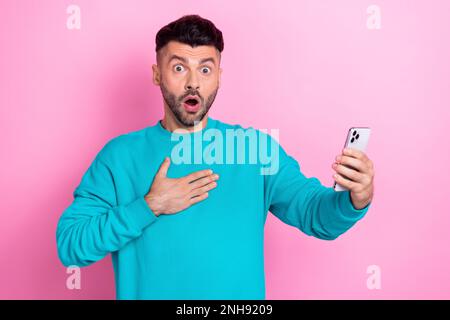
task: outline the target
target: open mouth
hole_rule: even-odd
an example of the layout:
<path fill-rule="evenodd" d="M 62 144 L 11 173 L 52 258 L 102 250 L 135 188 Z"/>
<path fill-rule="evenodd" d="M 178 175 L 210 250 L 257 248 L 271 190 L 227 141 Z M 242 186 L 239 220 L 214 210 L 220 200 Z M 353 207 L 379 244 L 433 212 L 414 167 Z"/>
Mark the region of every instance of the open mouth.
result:
<path fill-rule="evenodd" d="M 184 101 L 183 105 L 185 109 L 189 112 L 195 112 L 199 110 L 200 104 L 199 100 L 197 97 L 189 96 Z"/>
<path fill-rule="evenodd" d="M 185 101 L 185 102 L 191 106 L 194 106 L 199 102 L 195 99 L 189 99 Z"/>

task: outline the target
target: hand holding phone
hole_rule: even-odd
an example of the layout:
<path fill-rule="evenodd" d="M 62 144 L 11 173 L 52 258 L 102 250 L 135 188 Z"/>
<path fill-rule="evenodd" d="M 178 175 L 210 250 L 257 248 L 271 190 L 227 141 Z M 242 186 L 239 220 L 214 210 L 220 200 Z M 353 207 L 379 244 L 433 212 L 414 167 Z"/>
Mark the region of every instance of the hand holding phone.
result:
<path fill-rule="evenodd" d="M 356 149 L 365 152 L 367 148 L 368 143 L 371 131 L 370 127 L 353 127 L 349 129 L 345 142 L 344 148 Z M 335 181 L 333 187 L 335 191 L 344 191 L 349 189 L 342 186 Z"/>

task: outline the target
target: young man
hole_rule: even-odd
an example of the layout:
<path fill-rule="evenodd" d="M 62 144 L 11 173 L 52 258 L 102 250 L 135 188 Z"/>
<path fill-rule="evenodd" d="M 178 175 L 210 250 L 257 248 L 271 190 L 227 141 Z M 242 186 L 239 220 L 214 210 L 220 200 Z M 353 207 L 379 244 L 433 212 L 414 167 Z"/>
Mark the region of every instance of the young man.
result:
<path fill-rule="evenodd" d="M 117 299 L 265 299 L 264 250 L 264 226 L 268 210 L 287 224 L 320 239 L 333 240 L 350 228 L 366 214 L 373 196 L 373 164 L 364 153 L 353 150 L 338 156 L 333 167 L 338 173 L 336 181 L 350 190 L 337 192 L 322 185 L 317 178 L 306 178 L 301 172 L 298 162 L 286 153 L 276 140 L 258 130 L 225 123 L 207 116 L 220 86 L 220 60 L 224 45 L 221 31 L 216 28 L 212 22 L 197 15 L 188 15 L 161 28 L 156 37 L 157 65 L 153 65 L 153 82 L 160 87 L 164 101 L 164 118 L 152 126 L 116 137 L 108 142 L 97 155 L 74 192 L 74 202 L 62 213 L 57 230 L 58 255 L 64 265 L 88 266 L 111 253 L 115 274 Z"/>

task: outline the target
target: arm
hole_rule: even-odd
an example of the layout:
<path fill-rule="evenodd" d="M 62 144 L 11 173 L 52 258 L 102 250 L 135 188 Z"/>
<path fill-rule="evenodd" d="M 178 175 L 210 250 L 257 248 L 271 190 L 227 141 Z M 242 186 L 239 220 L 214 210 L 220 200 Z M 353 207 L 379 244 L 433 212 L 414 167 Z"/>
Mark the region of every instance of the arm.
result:
<path fill-rule="evenodd" d="M 63 213 L 58 223 L 56 235 L 58 254 L 61 261 L 65 266 L 73 265 L 86 266 L 103 258 L 109 253 L 120 249 L 130 241 L 140 236 L 144 228 L 157 221 L 157 217 L 148 206 L 143 196 L 137 198 L 125 205 L 117 205 L 116 194 L 116 189 L 111 171 L 105 163 L 97 156 L 83 177 L 80 184 L 75 190 L 73 194 L 74 199 L 72 203 Z"/>
<path fill-rule="evenodd" d="M 370 204 L 363 208 L 358 210 L 352 204 L 349 191 L 336 192 L 333 188 L 322 185 L 318 179 L 314 177 L 308 178 L 304 176 L 297 161 L 286 153 L 279 144 L 279 171 L 275 174 L 265 176 L 265 198 L 266 206 L 274 215 L 287 224 L 295 227 L 302 231 L 307 235 L 326 240 L 334 240 L 349 229 L 366 214 Z M 278 143 L 272 140 L 271 143 Z"/>

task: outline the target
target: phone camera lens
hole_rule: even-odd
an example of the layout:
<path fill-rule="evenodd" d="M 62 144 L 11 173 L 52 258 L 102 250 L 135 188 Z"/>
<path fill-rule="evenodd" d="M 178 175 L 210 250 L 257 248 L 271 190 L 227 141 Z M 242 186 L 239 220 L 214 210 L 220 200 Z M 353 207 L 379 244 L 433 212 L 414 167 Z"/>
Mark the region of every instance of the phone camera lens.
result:
<path fill-rule="evenodd" d="M 351 141 L 351 143 L 353 143 L 355 139 L 356 138 L 352 138 Z"/>
<path fill-rule="evenodd" d="M 359 134 L 357 134 L 355 138 L 358 139 L 359 138 Z"/>
<path fill-rule="evenodd" d="M 355 136 L 357 132 L 355 131 L 354 130 L 352 135 Z"/>

